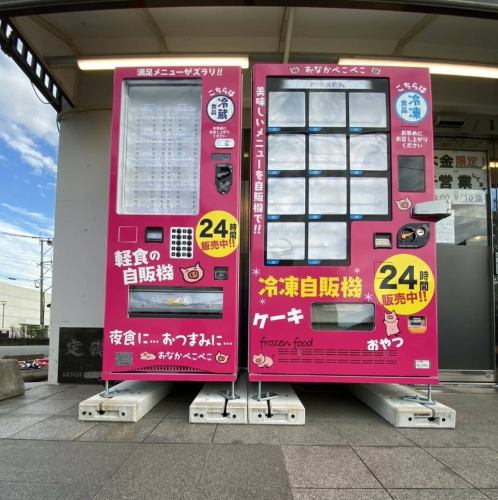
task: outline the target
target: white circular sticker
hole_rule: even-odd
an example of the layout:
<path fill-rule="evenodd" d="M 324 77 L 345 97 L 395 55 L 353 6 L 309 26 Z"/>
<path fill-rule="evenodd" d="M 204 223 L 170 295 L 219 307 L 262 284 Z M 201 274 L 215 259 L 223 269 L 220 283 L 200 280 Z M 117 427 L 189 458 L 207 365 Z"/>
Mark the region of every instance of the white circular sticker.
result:
<path fill-rule="evenodd" d="M 220 123 L 228 121 L 232 117 L 234 113 L 234 105 L 232 101 L 229 97 L 223 96 L 216 96 L 211 99 L 208 104 L 207 111 L 209 117 L 214 121 Z"/>
<path fill-rule="evenodd" d="M 426 99 L 418 92 L 404 92 L 397 97 L 395 104 L 396 112 L 403 122 L 412 123 L 417 123 L 422 121 L 425 119 L 428 112 L 428 107 Z"/>

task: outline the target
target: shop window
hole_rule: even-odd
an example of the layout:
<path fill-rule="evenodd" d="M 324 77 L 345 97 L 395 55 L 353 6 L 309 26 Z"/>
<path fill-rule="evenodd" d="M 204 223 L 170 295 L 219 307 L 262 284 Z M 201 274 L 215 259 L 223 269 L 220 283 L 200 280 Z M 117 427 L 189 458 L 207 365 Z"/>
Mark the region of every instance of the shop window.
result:
<path fill-rule="evenodd" d="M 452 211 L 452 216 L 437 223 L 436 234 L 438 243 L 461 245 L 477 245 L 484 246 L 488 245 L 488 225 L 487 208 L 488 186 L 487 155 L 486 151 L 466 150 L 435 149 L 435 193 L 437 199 L 445 199 L 451 203 Z"/>

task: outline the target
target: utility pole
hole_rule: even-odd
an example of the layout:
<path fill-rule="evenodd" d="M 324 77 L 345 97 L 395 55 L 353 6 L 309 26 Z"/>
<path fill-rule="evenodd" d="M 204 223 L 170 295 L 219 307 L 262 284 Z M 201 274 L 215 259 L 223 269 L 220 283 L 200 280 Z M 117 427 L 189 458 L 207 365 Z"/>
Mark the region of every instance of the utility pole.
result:
<path fill-rule="evenodd" d="M 49 247 L 53 246 L 53 241 L 51 239 L 47 239 L 39 238 L 40 248 L 40 278 L 39 282 L 40 290 L 40 327 L 42 331 L 45 326 L 45 294 L 51 287 L 50 285 L 46 290 L 44 287 L 44 278 L 46 273 L 45 268 L 46 263 L 44 259 L 45 255 L 50 249 L 50 248 L 45 253 L 44 248 L 44 242 Z"/>
<path fill-rule="evenodd" d="M 5 300 L 0 301 L 0 302 L 2 306 L 2 329 L 4 329 L 5 309 L 5 305 L 6 307 L 7 301 Z"/>
<path fill-rule="evenodd" d="M 44 281 L 43 283 L 44 277 L 44 241 L 41 237 L 39 240 L 40 244 L 40 327 L 43 332 L 44 326 L 45 299 L 44 294 Z"/>
<path fill-rule="evenodd" d="M 53 238 L 46 238 L 29 235 L 10 233 L 11 232 L 0 231 L 0 235 L 4 235 L 9 236 L 25 238 L 34 239 L 38 240 L 40 244 L 40 277 L 39 281 L 40 295 L 40 327 L 42 330 L 45 326 L 45 293 L 52 287 L 50 286 L 46 289 L 44 289 L 44 285 L 45 267 L 46 262 L 44 260 L 45 255 L 44 248 L 44 243 L 46 243 L 50 248 L 53 244 Z M 39 280 L 35 280 L 35 288 L 37 285 Z M 47 252 L 51 249 L 49 248 Z M 48 263 L 51 265 L 51 262 Z"/>

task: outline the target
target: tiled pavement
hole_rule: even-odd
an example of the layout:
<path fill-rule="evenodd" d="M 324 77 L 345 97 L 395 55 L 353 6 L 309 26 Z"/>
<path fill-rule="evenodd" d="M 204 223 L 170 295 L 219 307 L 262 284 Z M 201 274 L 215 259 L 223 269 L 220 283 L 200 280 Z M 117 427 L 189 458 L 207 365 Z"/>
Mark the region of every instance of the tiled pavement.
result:
<path fill-rule="evenodd" d="M 188 407 L 201 385 L 177 384 L 177 389 L 136 424 L 102 423 L 80 423 L 77 419 L 77 406 L 80 401 L 100 391 L 100 386 L 29 384 L 25 396 L 0 402 L 0 499 L 130 499 L 241 500 L 245 499 L 346 500 L 413 500 L 459 500 L 498 499 L 498 390 L 490 388 L 464 387 L 439 387 L 434 390 L 435 398 L 457 410 L 457 430 L 394 429 L 340 386 L 304 386 L 296 388 L 306 408 L 306 425 L 299 427 L 188 424 Z"/>

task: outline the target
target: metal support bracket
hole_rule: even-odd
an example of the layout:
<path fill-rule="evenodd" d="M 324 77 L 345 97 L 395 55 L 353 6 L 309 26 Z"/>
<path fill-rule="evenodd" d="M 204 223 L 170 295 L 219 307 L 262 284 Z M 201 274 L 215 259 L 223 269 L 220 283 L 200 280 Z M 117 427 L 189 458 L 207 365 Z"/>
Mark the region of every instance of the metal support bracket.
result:
<path fill-rule="evenodd" d="M 232 381 L 230 390 L 220 391 L 219 394 L 227 400 L 231 400 L 240 399 L 240 396 L 235 393 L 235 382 L 233 382 Z"/>
<path fill-rule="evenodd" d="M 435 406 L 436 402 L 432 400 L 432 386 L 428 384 L 427 389 L 427 396 L 422 396 L 418 394 L 413 395 L 409 396 L 406 396 L 402 398 L 404 401 L 417 403 L 421 404 L 425 406 Z"/>
<path fill-rule="evenodd" d="M 258 392 L 252 396 L 252 400 L 253 399 L 257 401 L 268 401 L 276 398 L 280 396 L 277 393 L 271 392 L 262 393 L 262 383 L 258 381 Z"/>

